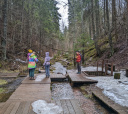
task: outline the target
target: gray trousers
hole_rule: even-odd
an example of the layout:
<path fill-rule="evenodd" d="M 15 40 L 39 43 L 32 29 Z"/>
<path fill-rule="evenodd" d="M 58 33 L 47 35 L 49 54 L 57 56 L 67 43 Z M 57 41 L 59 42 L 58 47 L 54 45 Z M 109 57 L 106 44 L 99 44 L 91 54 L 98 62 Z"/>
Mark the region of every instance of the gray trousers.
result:
<path fill-rule="evenodd" d="M 77 62 L 77 65 L 78 73 L 81 73 L 81 62 Z"/>

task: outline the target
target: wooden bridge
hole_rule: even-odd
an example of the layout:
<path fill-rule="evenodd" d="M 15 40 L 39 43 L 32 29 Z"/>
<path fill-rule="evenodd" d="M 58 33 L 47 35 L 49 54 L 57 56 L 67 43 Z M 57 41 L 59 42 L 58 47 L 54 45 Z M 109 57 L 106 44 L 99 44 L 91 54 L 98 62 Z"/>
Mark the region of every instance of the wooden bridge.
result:
<path fill-rule="evenodd" d="M 40 81 L 30 80 L 29 79 L 27 76 L 22 82 L 21 84 L 10 97 L 5 103 L 0 103 L 0 114 L 36 114 L 33 111 L 31 104 L 35 101 L 38 100 L 44 100 L 48 102 L 48 103 L 52 103 L 50 102 L 57 104 L 57 105 L 62 107 L 63 111 L 62 114 L 84 114 L 81 108 L 80 109 L 79 101 L 75 99 L 61 100 L 55 100 L 57 101 L 51 100 L 51 89 L 50 91 L 51 79 L 49 78 L 44 78 L 44 79 Z M 60 75 L 54 75 L 50 77 L 53 78 L 61 78 Z M 62 78 L 65 78 L 63 75 Z M 36 76 L 38 76 L 37 74 Z"/>

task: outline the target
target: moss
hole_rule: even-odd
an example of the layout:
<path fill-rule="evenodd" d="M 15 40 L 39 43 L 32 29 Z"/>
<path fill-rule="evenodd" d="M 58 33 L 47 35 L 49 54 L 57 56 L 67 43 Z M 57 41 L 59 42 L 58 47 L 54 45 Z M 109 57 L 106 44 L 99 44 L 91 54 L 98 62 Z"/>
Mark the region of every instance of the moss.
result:
<path fill-rule="evenodd" d="M 6 89 L 0 88 L 0 89 L 0 94 L 6 91 L 4 90 Z"/>
<path fill-rule="evenodd" d="M 89 58 L 96 55 L 96 49 L 93 49 L 91 50 L 85 54 L 85 57 Z"/>
<path fill-rule="evenodd" d="M 2 65 L 0 62 L 0 67 L 1 69 Z"/>
<path fill-rule="evenodd" d="M 84 88 L 86 87 L 82 86 L 80 88 L 82 91 L 86 89 Z"/>
<path fill-rule="evenodd" d="M 50 69 L 50 71 L 53 71 L 53 69 Z"/>
<path fill-rule="evenodd" d="M 6 102 L 10 96 L 11 96 L 13 92 L 9 93 L 0 93 L 0 102 Z"/>
<path fill-rule="evenodd" d="M 0 79 L 0 85 L 4 85 L 8 83 L 6 82 L 8 81 Z"/>
<path fill-rule="evenodd" d="M 114 79 L 120 79 L 120 73 L 115 73 L 114 75 Z"/>

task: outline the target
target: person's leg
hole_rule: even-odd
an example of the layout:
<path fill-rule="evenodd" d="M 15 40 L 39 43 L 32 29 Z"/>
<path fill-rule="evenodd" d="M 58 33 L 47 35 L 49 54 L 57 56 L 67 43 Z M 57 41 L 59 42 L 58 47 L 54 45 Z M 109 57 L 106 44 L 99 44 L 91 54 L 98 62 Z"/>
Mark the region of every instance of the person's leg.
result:
<path fill-rule="evenodd" d="M 77 75 L 79 72 L 79 65 L 77 61 L 77 68 L 78 70 Z"/>
<path fill-rule="evenodd" d="M 48 65 L 46 65 L 46 77 L 48 77 Z"/>
<path fill-rule="evenodd" d="M 81 69 L 80 62 L 78 62 L 78 74 L 81 74 Z"/>
<path fill-rule="evenodd" d="M 29 69 L 29 76 L 31 80 L 32 77 L 32 69 Z"/>
<path fill-rule="evenodd" d="M 34 74 L 35 68 L 33 68 L 32 71 L 32 77 L 34 80 Z"/>
<path fill-rule="evenodd" d="M 47 76 L 47 71 L 46 66 L 45 64 L 45 68 L 46 78 Z"/>
<path fill-rule="evenodd" d="M 29 71 L 29 79 L 30 77 L 30 69 L 28 69 Z"/>
<path fill-rule="evenodd" d="M 50 65 L 48 65 L 48 77 L 50 77 Z"/>
<path fill-rule="evenodd" d="M 79 72 L 81 75 L 81 61 L 79 64 Z"/>

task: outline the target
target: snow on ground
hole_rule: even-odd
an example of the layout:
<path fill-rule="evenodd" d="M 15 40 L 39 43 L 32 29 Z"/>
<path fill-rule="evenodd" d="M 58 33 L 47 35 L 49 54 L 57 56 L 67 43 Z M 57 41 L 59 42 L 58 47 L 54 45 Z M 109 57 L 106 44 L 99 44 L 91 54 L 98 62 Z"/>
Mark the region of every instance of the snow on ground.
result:
<path fill-rule="evenodd" d="M 95 77 L 88 77 L 86 78 L 97 80 L 98 82 L 96 86 L 102 89 L 103 89 L 103 93 L 104 95 L 109 97 L 110 99 L 123 106 L 127 106 L 128 108 L 128 85 L 126 85 L 122 83 L 118 82 L 120 81 L 125 82 L 123 81 L 128 81 L 128 78 L 125 76 L 126 72 L 124 71 L 120 71 L 121 75 L 121 78 L 119 79 L 114 79 L 114 76 L 110 76 L 109 78 L 109 76 L 105 77 L 101 76 Z M 85 67 L 87 68 L 82 68 L 82 71 L 96 71 L 96 67 Z"/>
<path fill-rule="evenodd" d="M 64 66 L 63 68 L 63 65 L 61 63 L 57 62 L 53 65 L 51 66 L 55 67 L 56 70 L 52 71 L 57 74 L 59 73 L 65 75 L 67 70 Z"/>
<path fill-rule="evenodd" d="M 32 103 L 33 111 L 37 114 L 61 114 L 63 110 L 62 109 L 61 107 L 56 105 L 53 103 L 47 103 L 47 102 L 43 100 L 40 100 L 36 101 Z"/>
<path fill-rule="evenodd" d="M 38 75 L 35 80 L 36 81 L 41 81 L 46 77 L 43 73 L 43 75 Z"/>

